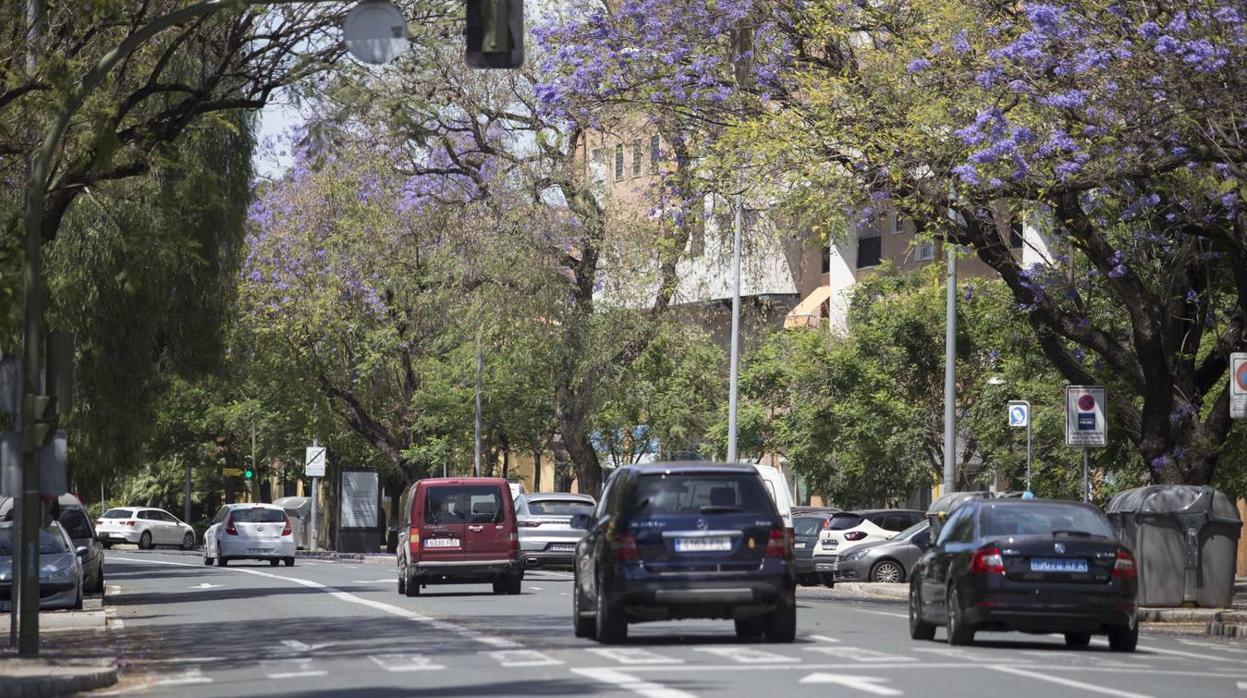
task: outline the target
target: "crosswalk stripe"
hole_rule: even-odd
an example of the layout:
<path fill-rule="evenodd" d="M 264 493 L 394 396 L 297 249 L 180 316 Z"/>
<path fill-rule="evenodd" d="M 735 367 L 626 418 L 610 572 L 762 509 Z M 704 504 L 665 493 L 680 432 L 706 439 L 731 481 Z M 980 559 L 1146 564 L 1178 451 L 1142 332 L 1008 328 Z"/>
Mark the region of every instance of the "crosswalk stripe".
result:
<path fill-rule="evenodd" d="M 625 665 L 654 665 L 683 663 L 684 660 L 672 657 L 663 656 L 643 649 L 623 648 L 591 648 L 587 651 Z"/>
<path fill-rule="evenodd" d="M 535 650 L 504 650 L 487 653 L 504 667 L 524 667 L 541 666 L 562 665 L 563 661 L 555 659 Z"/>
<path fill-rule="evenodd" d="M 415 654 L 411 655 L 401 654 L 387 654 L 383 655 L 370 655 L 369 659 L 380 668 L 389 672 L 405 672 L 418 671 L 441 670 L 447 668 L 443 665 L 434 664 L 431 659 L 423 655 Z"/>
<path fill-rule="evenodd" d="M 917 662 L 917 658 L 902 655 L 898 655 L 855 647 L 847 646 L 836 646 L 832 647 L 806 647 L 805 651 L 814 652 L 824 654 L 844 660 L 862 663 L 882 663 Z"/>
<path fill-rule="evenodd" d="M 743 664 L 798 663 L 797 659 L 747 647 L 700 647 L 695 650 L 718 656 Z"/>

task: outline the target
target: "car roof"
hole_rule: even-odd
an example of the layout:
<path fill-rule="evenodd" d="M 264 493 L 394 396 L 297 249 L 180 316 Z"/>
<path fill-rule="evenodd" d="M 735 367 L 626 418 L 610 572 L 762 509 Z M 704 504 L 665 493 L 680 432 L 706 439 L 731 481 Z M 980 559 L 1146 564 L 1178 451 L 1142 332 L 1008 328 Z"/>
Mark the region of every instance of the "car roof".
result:
<path fill-rule="evenodd" d="M 881 508 L 879 509 L 868 509 L 854 510 L 851 512 L 843 512 L 846 513 L 850 513 L 862 516 L 875 514 L 888 513 L 915 514 L 924 515 L 924 512 L 918 510 L 906 509 Z"/>
<path fill-rule="evenodd" d="M 528 501 L 563 499 L 591 502 L 596 500 L 588 494 L 551 492 L 552 493 L 527 493 L 522 496 Z"/>
<path fill-rule="evenodd" d="M 620 466 L 621 470 L 625 469 L 637 471 L 642 474 L 671 473 L 711 472 L 730 473 L 758 473 L 754 466 L 747 464 L 718 463 L 706 461 L 686 461 L 684 462 L 667 462 L 636 464 L 631 464 Z"/>
<path fill-rule="evenodd" d="M 504 485 L 509 487 L 511 483 L 507 480 L 503 478 L 481 477 L 454 477 L 450 478 L 426 478 L 418 481 L 418 484 L 425 486 L 434 486 L 464 484 L 465 485 Z"/>
<path fill-rule="evenodd" d="M 255 507 L 283 510 L 280 506 L 274 504 L 257 502 L 255 503 L 236 503 L 226 504 L 225 507 L 230 509 L 245 508 L 257 508 Z M 152 510 L 156 508 L 148 508 Z"/>
<path fill-rule="evenodd" d="M 1033 506 L 1037 504 L 1060 505 L 1076 507 L 1102 513 L 1098 507 L 1092 504 L 1073 500 L 1051 499 L 1029 499 L 1007 498 L 997 498 L 993 499 L 980 499 L 973 502 L 982 508 L 987 507 L 994 508 L 999 506 L 1004 507 L 1022 507 Z"/>

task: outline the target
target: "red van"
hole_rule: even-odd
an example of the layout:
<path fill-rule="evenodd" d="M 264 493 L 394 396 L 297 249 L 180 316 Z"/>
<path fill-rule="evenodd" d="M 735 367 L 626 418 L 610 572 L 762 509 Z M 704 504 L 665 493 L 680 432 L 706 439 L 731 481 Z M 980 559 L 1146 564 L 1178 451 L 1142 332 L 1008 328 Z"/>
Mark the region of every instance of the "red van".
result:
<path fill-rule="evenodd" d="M 421 587 L 433 584 L 492 583 L 495 594 L 520 594 L 523 570 L 519 555 L 517 524 L 508 482 L 501 478 L 431 478 L 420 480 L 408 487 L 401 501 L 402 517 L 397 554 L 398 574 L 398 593 L 411 597 L 419 595 Z"/>

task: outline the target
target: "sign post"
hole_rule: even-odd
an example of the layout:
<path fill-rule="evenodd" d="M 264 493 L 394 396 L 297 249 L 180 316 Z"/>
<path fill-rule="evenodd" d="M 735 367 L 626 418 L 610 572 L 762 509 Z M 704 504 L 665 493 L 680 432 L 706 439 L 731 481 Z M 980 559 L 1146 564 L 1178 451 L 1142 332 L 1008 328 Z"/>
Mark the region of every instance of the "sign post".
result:
<path fill-rule="evenodd" d="M 1089 448 L 1104 448 L 1107 444 L 1106 391 L 1102 386 L 1083 386 L 1069 385 L 1066 389 L 1066 444 L 1083 449 L 1083 501 L 1090 501 L 1089 473 L 1090 469 Z"/>
<path fill-rule="evenodd" d="M 1027 448 L 1026 453 L 1026 465 L 1025 492 L 1031 492 L 1031 483 L 1032 477 L 1031 464 L 1032 448 L 1030 410 L 1030 402 L 1023 400 L 1017 400 L 1008 402 L 1008 417 L 1010 427 L 1026 429 Z"/>
<path fill-rule="evenodd" d="M 318 479 L 324 476 L 327 457 L 326 448 L 319 446 L 318 440 L 314 438 L 312 446 L 306 449 L 305 460 L 305 476 L 312 476 L 311 501 L 311 519 L 309 529 L 309 545 L 311 550 L 315 550 L 317 543 L 318 489 Z"/>
<path fill-rule="evenodd" d="M 1232 419 L 1247 419 L 1247 352 L 1237 352 L 1230 355 L 1230 410 Z"/>

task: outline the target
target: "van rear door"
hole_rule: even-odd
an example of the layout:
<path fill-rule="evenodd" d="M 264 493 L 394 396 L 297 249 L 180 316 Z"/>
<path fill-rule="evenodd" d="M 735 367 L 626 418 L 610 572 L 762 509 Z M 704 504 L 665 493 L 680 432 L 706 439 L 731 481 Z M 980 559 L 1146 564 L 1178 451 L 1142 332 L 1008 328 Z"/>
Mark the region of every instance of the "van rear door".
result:
<path fill-rule="evenodd" d="M 514 524 L 511 501 L 505 485 L 465 485 L 463 494 L 471 517 L 466 526 L 466 560 L 503 560 L 511 558 L 511 535 Z"/>
<path fill-rule="evenodd" d="M 453 484 L 438 484 L 425 488 L 423 497 L 416 497 L 413 506 L 421 507 L 419 512 L 413 512 L 413 522 L 419 522 L 420 554 L 418 560 L 425 561 L 462 560 L 464 556 L 466 525 L 469 517 L 467 507 L 461 493 L 462 486 Z"/>

